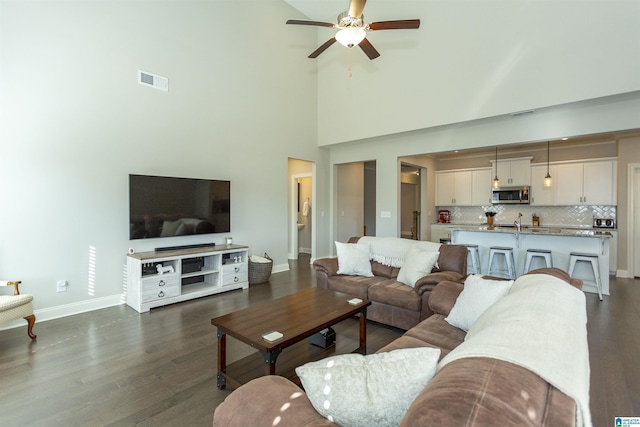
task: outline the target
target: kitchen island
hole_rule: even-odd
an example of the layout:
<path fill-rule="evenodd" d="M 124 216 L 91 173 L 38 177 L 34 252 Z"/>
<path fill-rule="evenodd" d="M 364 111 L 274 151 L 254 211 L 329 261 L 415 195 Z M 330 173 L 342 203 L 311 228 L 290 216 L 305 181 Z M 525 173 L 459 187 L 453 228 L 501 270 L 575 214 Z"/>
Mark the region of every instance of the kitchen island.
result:
<path fill-rule="evenodd" d="M 514 251 L 515 267 L 518 275 L 523 274 L 527 249 L 547 249 L 552 251 L 553 266 L 568 271 L 569 267 L 569 252 L 583 252 L 597 254 L 601 280 L 602 294 L 609 295 L 609 241 L 611 234 L 605 231 L 583 230 L 570 230 L 557 228 L 525 227 L 519 230 L 513 226 L 457 226 L 451 228 L 451 244 L 478 244 L 482 274 L 488 274 L 489 247 L 494 246 L 512 247 Z M 578 263 L 572 276 L 584 280 L 584 291 L 597 293 L 597 289 L 589 266 L 584 263 Z M 531 269 L 542 267 L 538 258 L 534 258 Z M 498 257 L 494 262 L 502 264 L 502 257 Z M 493 264 L 496 268 L 505 269 L 504 265 Z"/>

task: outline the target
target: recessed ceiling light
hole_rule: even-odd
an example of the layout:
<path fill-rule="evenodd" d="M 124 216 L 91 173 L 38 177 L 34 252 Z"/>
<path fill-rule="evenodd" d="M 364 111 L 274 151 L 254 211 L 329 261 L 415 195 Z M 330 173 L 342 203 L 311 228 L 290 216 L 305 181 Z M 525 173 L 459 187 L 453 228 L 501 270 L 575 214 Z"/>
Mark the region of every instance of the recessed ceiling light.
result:
<path fill-rule="evenodd" d="M 565 141 L 563 140 L 567 140 L 570 138 L 566 137 L 564 137 L 560 139 L 562 140 Z"/>

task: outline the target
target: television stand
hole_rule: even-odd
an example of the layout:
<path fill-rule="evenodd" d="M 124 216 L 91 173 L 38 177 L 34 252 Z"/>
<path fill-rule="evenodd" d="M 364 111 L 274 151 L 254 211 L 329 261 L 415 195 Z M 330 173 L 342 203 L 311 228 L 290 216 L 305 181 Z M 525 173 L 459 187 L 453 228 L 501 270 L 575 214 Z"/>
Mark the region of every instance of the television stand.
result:
<path fill-rule="evenodd" d="M 186 248 L 157 252 L 146 252 L 127 255 L 127 304 L 138 312 L 146 312 L 153 308 L 233 290 L 248 288 L 248 247 L 239 245 L 209 245 L 205 247 Z"/>

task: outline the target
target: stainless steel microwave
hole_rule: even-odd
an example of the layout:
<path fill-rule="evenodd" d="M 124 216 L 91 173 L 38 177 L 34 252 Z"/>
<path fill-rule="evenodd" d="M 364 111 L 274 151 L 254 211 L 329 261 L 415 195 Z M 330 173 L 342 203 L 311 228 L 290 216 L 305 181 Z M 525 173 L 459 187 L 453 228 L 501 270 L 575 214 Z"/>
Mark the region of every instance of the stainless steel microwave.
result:
<path fill-rule="evenodd" d="M 492 189 L 492 204 L 529 204 L 529 186 L 523 186 L 521 187 L 503 187 L 496 189 Z"/>

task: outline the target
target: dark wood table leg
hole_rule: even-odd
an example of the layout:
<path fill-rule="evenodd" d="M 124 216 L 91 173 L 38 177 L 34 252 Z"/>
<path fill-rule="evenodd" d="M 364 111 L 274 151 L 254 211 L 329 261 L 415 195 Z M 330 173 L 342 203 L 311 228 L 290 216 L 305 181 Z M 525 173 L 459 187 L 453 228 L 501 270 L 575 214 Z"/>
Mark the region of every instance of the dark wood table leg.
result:
<path fill-rule="evenodd" d="M 222 329 L 218 328 L 217 331 L 218 356 L 218 360 L 217 387 L 220 389 L 224 389 L 226 385 L 226 380 L 225 376 L 226 372 L 226 333 Z"/>
<path fill-rule="evenodd" d="M 361 354 L 365 355 L 366 353 L 366 308 L 364 308 L 360 313 L 360 324 L 359 331 L 360 335 L 359 339 L 360 349 L 359 349 Z"/>
<path fill-rule="evenodd" d="M 276 361 L 278 357 L 282 351 L 282 349 L 278 349 L 270 352 L 265 351 L 261 351 L 265 365 L 265 375 L 276 375 Z"/>

